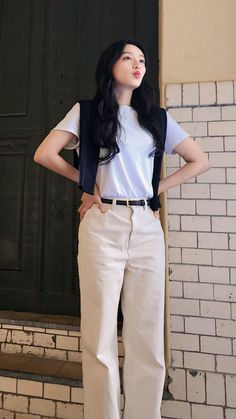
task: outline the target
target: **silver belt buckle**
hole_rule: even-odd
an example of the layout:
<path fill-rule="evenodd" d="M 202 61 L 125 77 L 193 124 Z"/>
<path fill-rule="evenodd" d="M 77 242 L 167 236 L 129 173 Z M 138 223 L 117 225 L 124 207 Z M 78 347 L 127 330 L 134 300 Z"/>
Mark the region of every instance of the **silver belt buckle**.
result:
<path fill-rule="evenodd" d="M 128 207 L 131 207 L 129 203 L 129 199 L 126 199 L 126 203 Z"/>

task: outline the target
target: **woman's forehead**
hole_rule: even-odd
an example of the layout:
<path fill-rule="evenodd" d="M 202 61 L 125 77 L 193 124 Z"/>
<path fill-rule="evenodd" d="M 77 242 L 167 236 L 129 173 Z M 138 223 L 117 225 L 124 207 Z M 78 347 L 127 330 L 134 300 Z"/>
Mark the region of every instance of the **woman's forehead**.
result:
<path fill-rule="evenodd" d="M 124 52 L 128 53 L 132 53 L 130 54 L 136 53 L 143 56 L 145 55 L 143 53 L 141 49 L 136 46 L 132 44 L 126 44 L 123 50 L 123 54 Z"/>

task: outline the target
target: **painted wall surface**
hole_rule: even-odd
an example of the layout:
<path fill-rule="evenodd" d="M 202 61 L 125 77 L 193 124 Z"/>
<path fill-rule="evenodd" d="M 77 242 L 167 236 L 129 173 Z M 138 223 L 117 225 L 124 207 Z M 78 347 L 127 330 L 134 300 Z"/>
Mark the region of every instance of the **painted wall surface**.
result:
<path fill-rule="evenodd" d="M 160 0 L 160 82 L 164 84 L 183 82 L 201 81 L 222 80 L 232 80 L 236 79 L 236 27 L 235 21 L 236 15 L 236 0 Z"/>

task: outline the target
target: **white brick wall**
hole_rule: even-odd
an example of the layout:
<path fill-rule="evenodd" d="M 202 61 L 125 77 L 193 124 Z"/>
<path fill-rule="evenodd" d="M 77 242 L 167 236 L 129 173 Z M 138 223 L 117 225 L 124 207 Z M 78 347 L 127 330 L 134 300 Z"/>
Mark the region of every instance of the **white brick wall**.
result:
<path fill-rule="evenodd" d="M 236 99 L 236 81 L 231 81 L 206 82 L 166 85 L 165 100 L 166 108 L 173 118 L 188 132 L 207 154 L 212 165 L 211 170 L 167 191 L 168 207 L 170 287 L 171 338 L 172 362 L 169 373 L 172 381 L 169 385 L 169 390 L 173 396 L 173 400 L 163 401 L 163 417 L 168 418 L 182 418 L 195 419 L 212 418 L 229 419 L 236 418 L 236 260 Z M 182 167 L 185 163 L 183 159 L 176 155 L 166 157 L 167 176 Z"/>

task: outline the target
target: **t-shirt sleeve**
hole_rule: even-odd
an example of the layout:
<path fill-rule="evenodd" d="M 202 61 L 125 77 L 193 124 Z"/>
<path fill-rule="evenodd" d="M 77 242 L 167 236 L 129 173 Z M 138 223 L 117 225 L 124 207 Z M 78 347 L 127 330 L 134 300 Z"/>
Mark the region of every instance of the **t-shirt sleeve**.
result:
<path fill-rule="evenodd" d="M 74 149 L 78 150 L 79 142 L 79 137 L 80 115 L 80 104 L 76 103 L 68 112 L 65 116 L 51 131 L 54 130 L 60 130 L 67 131 L 73 133 L 77 137 L 75 137 L 69 142 L 68 142 L 64 148 L 69 150 L 73 150 Z"/>
<path fill-rule="evenodd" d="M 170 154 L 177 154 L 174 150 L 175 147 L 185 139 L 191 136 L 190 135 L 190 134 L 185 131 L 180 125 L 181 124 L 177 123 L 166 111 L 167 115 L 167 127 L 166 134 L 165 149 L 165 153 Z"/>

